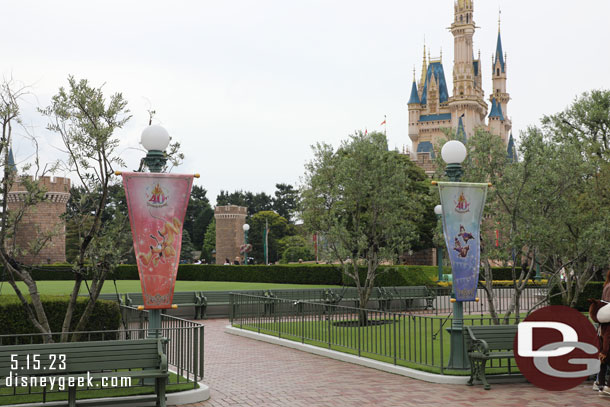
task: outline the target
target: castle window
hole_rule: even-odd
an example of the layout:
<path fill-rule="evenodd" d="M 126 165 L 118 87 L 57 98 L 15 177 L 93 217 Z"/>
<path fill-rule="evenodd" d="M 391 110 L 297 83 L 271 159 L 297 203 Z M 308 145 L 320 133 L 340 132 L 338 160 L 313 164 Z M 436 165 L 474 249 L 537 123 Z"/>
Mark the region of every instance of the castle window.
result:
<path fill-rule="evenodd" d="M 496 70 L 496 75 L 499 76 L 500 74 L 500 70 L 498 67 Z"/>

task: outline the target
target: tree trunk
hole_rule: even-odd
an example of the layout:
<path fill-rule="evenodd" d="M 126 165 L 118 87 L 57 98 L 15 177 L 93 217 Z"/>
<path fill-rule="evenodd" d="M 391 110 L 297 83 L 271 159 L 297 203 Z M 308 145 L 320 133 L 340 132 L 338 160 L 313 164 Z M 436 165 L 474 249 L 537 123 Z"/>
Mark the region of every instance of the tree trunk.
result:
<path fill-rule="evenodd" d="M 62 330 L 61 341 L 65 343 L 68 339 L 68 332 L 70 332 L 72 319 L 74 310 L 80 289 L 82 280 L 82 269 L 80 269 L 78 273 L 76 273 L 75 277 L 75 281 L 66 312 L 62 326 Z"/>
<path fill-rule="evenodd" d="M 107 266 L 102 266 L 100 274 L 98 278 L 92 281 L 91 292 L 90 297 L 88 301 L 84 311 L 77 325 L 74 330 L 75 331 L 71 339 L 72 342 L 76 342 L 80 339 L 81 333 L 79 332 L 84 330 L 98 298 L 106 278 L 108 271 Z"/>

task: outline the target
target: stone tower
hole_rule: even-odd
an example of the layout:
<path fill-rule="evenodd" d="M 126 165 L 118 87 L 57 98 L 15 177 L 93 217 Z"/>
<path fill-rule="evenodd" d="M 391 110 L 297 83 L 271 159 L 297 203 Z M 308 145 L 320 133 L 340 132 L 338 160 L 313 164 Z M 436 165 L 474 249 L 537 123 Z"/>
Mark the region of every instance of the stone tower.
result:
<path fill-rule="evenodd" d="M 53 178 L 46 176 L 39 179 L 40 184 L 46 191 L 44 201 L 27 209 L 17 227 L 14 244 L 19 248 L 26 249 L 47 232 L 53 232 L 52 237 L 38 253 L 29 253 L 15 256 L 16 260 L 28 265 L 59 263 L 66 261 L 65 248 L 65 236 L 66 232 L 65 223 L 61 216 L 66 212 L 66 207 L 70 194 L 70 179 L 58 177 Z M 17 178 L 9 192 L 7 206 L 9 212 L 18 210 L 23 207 L 23 202 L 27 195 L 24 185 Z M 6 244 L 12 245 L 13 241 Z"/>
<path fill-rule="evenodd" d="M 240 247 L 244 242 L 244 234 L 243 227 L 244 226 L 248 208 L 232 205 L 226 206 L 216 206 L 215 210 L 216 234 L 216 264 L 223 264 L 227 258 L 232 263 L 239 256 L 241 261 Z"/>
<path fill-rule="evenodd" d="M 421 79 L 418 84 L 414 76 L 408 105 L 409 119 L 409 136 L 413 145 L 412 159 L 431 177 L 434 173 L 435 167 L 434 163 L 435 153 L 434 149 L 440 138 L 445 138 L 444 129 L 452 129 L 464 143 L 474 134 L 477 128 L 482 128 L 501 138 L 508 148 L 510 139 L 511 123 L 507 115 L 507 104 L 510 99 L 506 85 L 506 59 L 503 53 L 501 39 L 499 30 L 495 55 L 492 59 L 492 78 L 493 90 L 490 96 L 491 107 L 488 123 L 486 122 L 489 106 L 485 101 L 482 76 L 482 67 L 480 55 L 475 60 L 473 40 L 476 29 L 474 18 L 474 0 L 456 0 L 454 4 L 454 17 L 450 29 L 454 39 L 454 61 L 452 73 L 453 84 L 452 95 L 449 94 L 444 72 L 442 57 L 435 59 L 430 58 L 429 51 L 427 61 L 425 45 Z"/>

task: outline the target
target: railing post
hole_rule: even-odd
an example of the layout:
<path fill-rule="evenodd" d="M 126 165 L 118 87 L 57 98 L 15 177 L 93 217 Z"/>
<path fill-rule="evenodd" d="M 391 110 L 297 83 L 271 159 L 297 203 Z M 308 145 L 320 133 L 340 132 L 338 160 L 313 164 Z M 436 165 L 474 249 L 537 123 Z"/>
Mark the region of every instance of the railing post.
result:
<path fill-rule="evenodd" d="M 394 365 L 398 364 L 397 363 L 397 343 L 396 324 L 396 314 L 393 314 L 393 345 L 394 361 Z"/>

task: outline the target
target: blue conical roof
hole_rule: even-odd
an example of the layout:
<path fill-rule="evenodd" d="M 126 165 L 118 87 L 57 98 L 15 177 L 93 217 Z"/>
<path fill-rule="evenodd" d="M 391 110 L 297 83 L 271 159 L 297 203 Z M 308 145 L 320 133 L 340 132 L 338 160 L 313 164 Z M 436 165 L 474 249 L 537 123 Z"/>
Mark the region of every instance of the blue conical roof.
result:
<path fill-rule="evenodd" d="M 463 115 L 459 117 L 457 132 L 457 140 L 458 140 L 465 144 L 467 141 L 467 136 L 464 128 L 463 121 L 462 119 Z"/>
<path fill-rule="evenodd" d="M 501 70 L 504 74 L 505 70 L 505 64 L 503 52 L 502 47 L 501 36 L 500 31 L 498 31 L 497 44 L 496 49 L 496 53 L 494 62 L 494 66 L 498 61 L 499 60 L 500 61 L 501 69 Z"/>
<path fill-rule="evenodd" d="M 507 149 L 507 159 L 511 162 L 515 162 L 516 160 L 516 154 L 513 136 L 511 132 L 509 139 Z"/>
<path fill-rule="evenodd" d="M 427 104 L 427 93 L 428 85 L 431 80 L 431 76 L 434 75 L 439 91 L 439 102 L 443 103 L 448 101 L 449 95 L 445 78 L 443 66 L 441 62 L 432 62 L 428 67 L 426 78 L 422 94 L 421 103 L 423 104 Z"/>
<path fill-rule="evenodd" d="M 496 117 L 503 121 L 504 119 L 501 106 L 500 103 L 497 102 L 495 98 L 493 98 L 492 101 L 492 106 L 491 111 L 488 117 L 490 118 L 495 117 Z"/>
<path fill-rule="evenodd" d="M 12 148 L 9 148 L 8 161 L 8 165 L 11 171 L 16 172 L 17 172 L 17 168 L 14 160 Z"/>
<path fill-rule="evenodd" d="M 408 104 L 420 104 L 420 101 L 415 80 L 414 79 L 412 86 L 412 88 L 410 98 L 408 102 Z"/>

